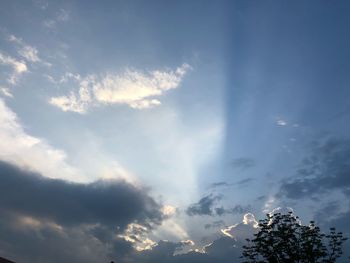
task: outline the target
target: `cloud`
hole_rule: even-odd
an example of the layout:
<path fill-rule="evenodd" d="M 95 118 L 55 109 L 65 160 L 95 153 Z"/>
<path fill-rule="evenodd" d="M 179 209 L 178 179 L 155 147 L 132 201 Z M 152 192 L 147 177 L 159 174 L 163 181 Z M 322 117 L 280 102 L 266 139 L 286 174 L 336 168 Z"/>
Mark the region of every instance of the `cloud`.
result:
<path fill-rule="evenodd" d="M 56 149 L 50 145 L 44 140 L 27 134 L 21 124 L 16 114 L 6 106 L 5 102 L 0 97 L 0 160 L 6 161 L 11 163 L 40 173 L 51 178 L 59 178 L 74 181 L 86 181 L 87 179 L 78 172 L 78 170 L 66 163 L 66 155 L 62 150 Z"/>
<path fill-rule="evenodd" d="M 222 236 L 203 248 L 201 249 L 190 249 L 190 251 L 186 253 L 178 253 L 189 246 L 193 246 L 193 242 L 191 241 L 174 242 L 168 241 L 161 241 L 150 250 L 146 250 L 135 254 L 135 252 L 121 260 L 117 261 L 123 263 L 130 262 L 151 263 L 155 262 L 172 263 L 198 263 L 196 262 L 207 263 L 217 262 L 226 263 L 238 261 L 241 254 L 241 249 L 242 243 L 232 238 L 226 236 Z"/>
<path fill-rule="evenodd" d="M 26 46 L 19 50 L 19 54 L 28 61 L 33 62 L 39 62 L 40 60 L 38 56 L 38 50 L 35 48 L 30 46 Z"/>
<path fill-rule="evenodd" d="M 225 222 L 222 220 L 216 220 L 218 221 L 214 221 L 211 223 L 205 224 L 204 228 L 206 229 L 215 228 L 219 228 L 225 225 Z"/>
<path fill-rule="evenodd" d="M 0 52 L 0 64 L 4 65 L 9 66 L 11 67 L 13 71 L 10 75 L 8 79 L 8 81 L 9 83 L 15 85 L 18 80 L 19 77 L 24 73 L 28 71 L 28 70 L 27 66 L 25 62 L 21 60 L 16 60 L 15 58 L 5 55 Z"/>
<path fill-rule="evenodd" d="M 192 204 L 188 207 L 186 211 L 187 215 L 192 216 L 212 216 L 216 215 L 221 216 L 225 214 L 242 214 L 246 212 L 252 208 L 249 206 L 244 207 L 240 205 L 237 205 L 232 208 L 228 208 L 228 209 L 221 206 L 216 206 L 216 205 L 222 198 L 222 196 L 210 194 L 202 198 L 196 203 Z"/>
<path fill-rule="evenodd" d="M 242 158 L 237 158 L 232 160 L 231 163 L 232 167 L 238 169 L 245 170 L 254 167 L 256 165 L 254 160 L 250 158 L 240 157 Z"/>
<path fill-rule="evenodd" d="M 296 175 L 287 179 L 282 182 L 278 195 L 280 197 L 286 197 L 292 199 L 298 199 L 320 195 L 331 191 L 338 190 L 345 192 L 350 188 L 350 179 L 349 175 L 350 171 L 350 164 L 349 160 L 350 152 L 350 140 L 331 137 L 324 140 L 316 141 L 312 144 L 309 155 L 303 159 L 298 170 L 297 170 Z"/>
<path fill-rule="evenodd" d="M 51 64 L 42 60 L 39 56 L 39 52 L 36 47 L 26 44 L 22 38 L 19 38 L 13 35 L 9 35 L 8 40 L 13 43 L 15 43 L 18 47 L 17 51 L 19 55 L 23 58 L 28 62 L 33 63 L 40 63 L 46 66 L 51 66 Z"/>
<path fill-rule="evenodd" d="M 76 76 L 72 74 L 66 76 L 63 82 L 67 81 L 69 78 L 75 82 L 77 82 L 79 87 L 76 91 L 71 91 L 68 95 L 64 96 L 52 97 L 49 102 L 64 111 L 70 111 L 80 113 L 85 113 L 91 106 L 96 106 L 116 104 L 127 105 L 132 108 L 137 109 L 144 109 L 154 107 L 160 105 L 161 101 L 157 98 L 163 95 L 166 91 L 177 88 L 180 84 L 184 76 L 190 68 L 189 64 L 184 64 L 174 71 L 170 70 L 166 71 L 161 71 L 157 70 L 146 73 L 128 69 L 123 74 L 107 74 L 102 76 L 94 75 L 90 75 L 84 78 L 79 76 L 74 78 L 68 76 Z"/>
<path fill-rule="evenodd" d="M 21 56 L 30 62 L 39 62 L 40 60 L 40 58 L 38 56 L 38 51 L 36 48 L 26 44 L 22 39 L 18 38 L 13 35 L 10 35 L 9 37 L 9 41 L 13 42 L 21 46 L 21 47 L 18 52 L 20 56 Z"/>
<path fill-rule="evenodd" d="M 9 75 L 7 80 L 10 84 L 15 85 L 22 74 L 29 71 L 28 67 L 26 62 L 35 63 L 41 63 L 47 66 L 49 66 L 52 64 L 45 62 L 39 58 L 39 54 L 38 50 L 34 47 L 27 44 L 22 39 L 17 37 L 13 35 L 8 35 L 7 40 L 15 44 L 19 55 L 22 59 L 20 60 L 10 56 L 4 54 L 0 52 L 0 64 L 8 66 L 12 68 L 12 72 Z"/>
<path fill-rule="evenodd" d="M 247 238 L 251 237 L 257 232 L 258 224 L 257 220 L 256 220 L 254 215 L 252 213 L 248 213 L 243 216 L 243 220 L 241 223 L 235 224 L 226 228 L 222 229 L 221 232 L 225 235 L 229 237 L 234 238 L 238 240 L 244 240 Z"/>
<path fill-rule="evenodd" d="M 44 27 L 48 28 L 49 29 L 55 29 L 57 25 L 61 23 L 66 22 L 70 19 L 70 15 L 69 11 L 65 10 L 66 9 L 61 8 L 56 14 L 54 18 L 45 20 L 43 23 Z"/>
<path fill-rule="evenodd" d="M 34 0 L 34 4 L 39 8 L 43 10 L 46 10 L 49 6 L 49 5 L 48 1 L 44 0 Z"/>
<path fill-rule="evenodd" d="M 19 262 L 98 262 L 102 260 L 107 262 L 112 258 L 134 250 L 133 242 L 126 241 L 118 235 L 127 233 L 139 241 L 145 246 L 152 243 L 151 240 L 143 239 L 143 232 L 138 230 L 151 229 L 163 220 L 162 206 L 155 201 L 144 188 L 133 185 L 124 181 L 97 181 L 89 184 L 73 183 L 62 180 L 48 178 L 5 162 L 0 161 L 0 176 L 1 180 L 0 189 L 0 230 L 2 234 L 0 238 L 0 243 L 3 255 Z M 139 226 L 133 227 L 130 231 L 130 226 Z"/>
<path fill-rule="evenodd" d="M 213 215 L 213 207 L 217 201 L 221 200 L 223 198 L 220 196 L 210 194 L 200 199 L 198 202 L 191 205 L 187 208 L 186 212 L 189 216 L 200 215 Z"/>
<path fill-rule="evenodd" d="M 61 262 L 108 262 L 113 261 L 123 263 L 137 262 L 144 263 L 162 262 L 166 263 L 183 262 L 193 263 L 198 262 L 234 262 L 239 259 L 243 242 L 237 238 L 252 234 L 253 216 L 245 215 L 243 222 L 227 230 L 231 236 L 223 233 L 211 243 L 203 247 L 197 247 L 192 240 L 186 239 L 176 242 L 162 240 L 155 242 L 149 238 L 150 230 L 149 225 L 157 225 L 162 219 L 161 206 L 150 197 L 145 190 L 120 181 L 116 181 L 105 184 L 97 183 L 85 184 L 73 184 L 60 180 L 49 179 L 0 161 L 0 175 L 3 179 L 0 189 L 1 196 L 0 203 L 1 216 L 0 223 L 2 255 L 19 262 L 35 262 L 39 263 L 50 262 L 56 263 Z"/>
<path fill-rule="evenodd" d="M 224 182 L 219 182 L 213 183 L 208 187 L 211 189 L 213 189 L 223 187 L 240 186 L 245 186 L 249 183 L 255 180 L 254 178 L 245 178 L 247 179 L 243 179 L 237 182 L 232 183 Z"/>
<path fill-rule="evenodd" d="M 13 98 L 13 94 L 11 92 L 9 88 L 0 86 L 0 90 L 3 95 L 10 98 Z"/>
<path fill-rule="evenodd" d="M 279 126 L 286 126 L 288 124 L 285 120 L 281 119 L 277 119 L 279 120 L 276 120 L 276 124 Z"/>
<path fill-rule="evenodd" d="M 190 249 L 190 252 L 180 254 L 177 252 L 183 250 L 183 246 L 187 244 L 194 245 L 193 242 L 179 242 L 161 241 L 150 250 L 134 253 L 127 258 L 131 261 L 123 260 L 119 262 L 132 262 L 149 263 L 153 262 L 174 263 L 180 262 L 191 263 L 202 262 L 206 263 L 219 262 L 223 263 L 236 262 L 240 262 L 240 258 L 242 251 L 242 247 L 245 241 L 245 238 L 252 238 L 254 233 L 257 231 L 257 223 L 253 214 L 248 214 L 244 215 L 242 222 L 222 230 L 221 235 L 209 244 L 196 249 Z"/>
<path fill-rule="evenodd" d="M 25 170 L 4 162 L 0 162 L 0 175 L 1 179 L 0 190 L 2 197 L 0 201 L 0 210 L 30 217 L 35 219 L 51 221 L 59 225 L 100 224 L 117 227 L 122 230 L 131 222 L 135 221 L 141 224 L 159 223 L 162 219 L 161 207 L 149 196 L 145 190 L 130 184 L 123 181 L 97 181 L 89 184 L 71 183 L 63 180 L 51 179 L 29 171 Z"/>

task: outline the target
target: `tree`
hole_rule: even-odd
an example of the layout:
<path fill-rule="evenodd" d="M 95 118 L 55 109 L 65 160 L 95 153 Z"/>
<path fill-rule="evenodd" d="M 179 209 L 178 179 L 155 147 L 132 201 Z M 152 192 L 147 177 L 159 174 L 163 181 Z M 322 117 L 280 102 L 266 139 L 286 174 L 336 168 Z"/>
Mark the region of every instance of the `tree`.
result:
<path fill-rule="evenodd" d="M 320 228 L 316 226 L 313 220 L 308 226 L 302 225 L 299 219 L 291 213 L 285 214 L 277 213 L 272 215 L 268 214 L 266 219 L 259 221 L 259 231 L 255 234 L 253 239 L 247 239 L 248 244 L 243 247 L 243 255 L 244 263 L 334 263 L 342 254 L 342 244 L 346 239 L 341 232 L 336 232 L 336 228 L 330 228 L 330 232 L 327 235 L 321 232 Z"/>

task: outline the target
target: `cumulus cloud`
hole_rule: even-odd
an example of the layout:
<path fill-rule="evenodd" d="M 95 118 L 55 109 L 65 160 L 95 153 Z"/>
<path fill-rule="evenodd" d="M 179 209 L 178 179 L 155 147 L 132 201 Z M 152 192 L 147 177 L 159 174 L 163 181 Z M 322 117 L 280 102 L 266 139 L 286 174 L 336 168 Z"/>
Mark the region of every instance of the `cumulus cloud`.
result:
<path fill-rule="evenodd" d="M 86 181 L 86 178 L 79 173 L 78 170 L 66 163 L 66 155 L 62 150 L 56 149 L 49 144 L 44 140 L 30 135 L 26 133 L 17 116 L 12 110 L 7 107 L 4 101 L 0 98 L 0 160 L 6 161 L 41 173 L 49 177 L 66 179 L 72 181 Z"/>
<path fill-rule="evenodd" d="M 97 106 L 115 104 L 123 104 L 135 109 L 144 109 L 157 106 L 162 103 L 158 98 L 163 95 L 166 91 L 177 88 L 180 84 L 184 76 L 190 68 L 189 64 L 184 64 L 175 70 L 161 71 L 157 70 L 146 73 L 128 69 L 124 73 L 120 74 L 90 75 L 84 78 L 72 74 L 66 75 L 62 80 L 63 83 L 69 79 L 74 80 L 79 86 L 76 91 L 71 91 L 68 95 L 52 97 L 49 102 L 64 111 L 70 111 L 80 113 L 84 113 L 92 106 Z"/>
<path fill-rule="evenodd" d="M 253 236 L 253 234 L 257 232 L 258 224 L 257 220 L 256 220 L 254 215 L 252 213 L 248 213 L 243 216 L 243 219 L 241 223 L 235 224 L 226 228 L 222 229 L 221 230 L 222 233 L 227 236 L 239 240 L 245 240 L 245 239 Z"/>
<path fill-rule="evenodd" d="M 224 263 L 239 262 L 241 254 L 241 247 L 243 243 L 233 238 L 225 236 L 222 236 L 211 243 L 200 249 L 190 249 L 190 251 L 186 253 L 180 253 L 178 252 L 184 250 L 186 246 L 193 246 L 193 242 L 191 241 L 174 242 L 166 241 L 160 241 L 151 250 L 147 250 L 129 255 L 128 259 L 123 260 L 119 262 L 132 262 L 151 263 L 155 262 L 172 263 L 206 263 L 219 262 Z"/>

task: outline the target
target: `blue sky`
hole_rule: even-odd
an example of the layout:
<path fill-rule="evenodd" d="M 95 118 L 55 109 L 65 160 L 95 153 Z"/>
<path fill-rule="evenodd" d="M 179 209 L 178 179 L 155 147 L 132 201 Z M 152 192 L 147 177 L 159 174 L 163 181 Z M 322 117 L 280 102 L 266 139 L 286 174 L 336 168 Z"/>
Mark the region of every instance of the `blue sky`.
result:
<path fill-rule="evenodd" d="M 33 1 L 3 1 L 0 5 L 0 165 L 4 171 L 41 176 L 47 188 L 60 193 L 54 182 L 58 178 L 66 192 L 76 198 L 77 211 L 90 206 L 85 200 L 99 200 L 86 217 L 70 221 L 60 216 L 71 207 L 60 207 L 57 213 L 51 212 L 49 200 L 39 206 L 49 208 L 40 212 L 35 209 L 24 210 L 9 200 L 5 211 L 9 218 L 0 222 L 3 229 L 25 229 L 23 233 L 8 232 L 1 241 L 8 248 L 1 250 L 4 255 L 18 260 L 29 259 L 33 262 L 45 262 L 45 256 L 19 249 L 13 236 L 20 236 L 21 242 L 31 242 L 35 252 L 41 243 L 27 231 L 35 231 L 46 238 L 43 232 L 59 228 L 68 236 L 72 246 L 79 247 L 82 240 L 99 258 L 124 257 L 119 247 L 129 246 L 141 253 L 163 249 L 165 239 L 175 252 L 192 250 L 213 256 L 224 238 L 244 237 L 254 230 L 255 220 L 276 209 L 292 208 L 305 221 L 314 219 L 325 227 L 331 224 L 342 227 L 344 232 L 350 231 L 343 223 L 349 216 L 349 115 L 350 111 L 349 66 L 349 4 L 345 1 L 200 1 L 104 1 L 100 3 L 89 1 Z M 110 197 L 118 203 L 132 204 L 138 207 L 130 217 L 100 212 L 111 204 L 103 199 Z M 117 230 L 114 237 L 105 241 L 94 235 L 106 230 L 111 231 L 110 220 L 116 220 Z M 93 257 L 78 253 L 72 262 L 95 261 Z M 53 235 L 51 247 L 65 247 L 60 237 Z M 35 206 L 40 198 L 31 200 L 24 192 L 17 199 L 29 198 L 27 207 Z M 126 195 L 114 196 L 113 187 Z M 133 235 L 139 235 L 138 241 L 132 240 Z M 34 179 L 27 184 L 38 184 Z M 73 257 L 68 253 L 61 257 Z"/>

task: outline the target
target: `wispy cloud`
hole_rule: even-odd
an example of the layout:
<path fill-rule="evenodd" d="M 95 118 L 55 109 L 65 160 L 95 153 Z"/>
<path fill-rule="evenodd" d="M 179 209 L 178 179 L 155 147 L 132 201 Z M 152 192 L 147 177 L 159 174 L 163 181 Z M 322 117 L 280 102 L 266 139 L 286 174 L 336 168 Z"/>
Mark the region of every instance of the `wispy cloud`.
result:
<path fill-rule="evenodd" d="M 0 159 L 17 165 L 21 167 L 25 167 L 31 170 L 39 172 L 51 178 L 60 178 L 72 181 L 86 181 L 84 177 L 81 176 L 75 168 L 66 163 L 66 155 L 63 151 L 56 149 L 50 145 L 44 140 L 30 135 L 26 133 L 14 112 L 5 105 L 4 101 L 0 98 Z"/>
<path fill-rule="evenodd" d="M 47 66 L 51 66 L 51 64 L 43 60 L 39 57 L 39 52 L 37 48 L 28 44 L 21 38 L 17 37 L 13 35 L 9 35 L 8 40 L 9 41 L 17 45 L 17 51 L 19 55 L 20 56 L 25 60 L 28 62 L 33 63 L 40 63 L 43 65 Z"/>
<path fill-rule="evenodd" d="M 123 104 L 135 109 L 144 109 L 154 107 L 162 103 L 158 98 L 163 95 L 166 91 L 177 88 L 181 82 L 183 78 L 190 68 L 189 64 L 183 64 L 175 70 L 162 71 L 158 70 L 149 72 L 141 72 L 134 70 L 127 69 L 124 73 L 120 74 L 92 75 L 83 78 L 78 75 L 70 74 L 65 75 L 61 80 L 64 82 L 69 78 L 77 82 L 79 86 L 76 91 L 71 91 L 68 95 L 64 96 L 52 97 L 50 103 L 58 107 L 64 111 L 70 111 L 80 113 L 85 113 L 89 107 L 93 106 L 115 104 Z"/>
<path fill-rule="evenodd" d="M 45 10 L 49 7 L 49 3 L 45 0 L 35 0 L 34 3 L 36 6 L 43 10 Z"/>
<path fill-rule="evenodd" d="M 13 95 L 8 87 L 4 87 L 0 86 L 0 90 L 3 95 L 7 97 L 13 98 Z"/>
<path fill-rule="evenodd" d="M 0 52 L 0 64 L 7 66 L 10 66 L 12 69 L 13 70 L 8 79 L 8 81 L 9 83 L 14 85 L 17 81 L 19 77 L 19 76 L 28 71 L 28 69 L 26 63 L 22 60 L 18 60 L 10 56 L 8 56 Z"/>
<path fill-rule="evenodd" d="M 276 121 L 276 124 L 279 126 L 286 126 L 287 124 L 287 122 L 285 120 L 281 119 L 280 119 Z"/>
<path fill-rule="evenodd" d="M 43 23 L 44 27 L 51 29 L 53 29 L 58 25 L 56 24 L 64 22 L 68 21 L 70 16 L 69 11 L 65 10 L 66 9 L 61 8 L 57 13 L 54 18 L 45 20 Z"/>
<path fill-rule="evenodd" d="M 18 38 L 13 35 L 10 35 L 9 40 L 9 41 L 13 42 L 17 44 L 21 47 L 18 51 L 19 55 L 23 57 L 25 59 L 30 62 L 39 62 L 40 60 L 39 56 L 38 55 L 38 50 L 34 47 L 26 44 L 22 39 Z"/>

